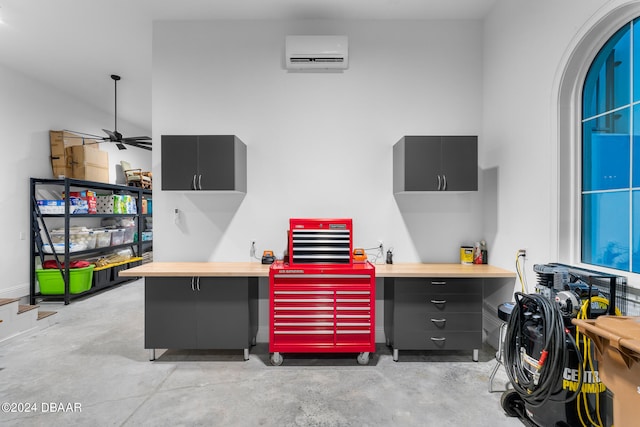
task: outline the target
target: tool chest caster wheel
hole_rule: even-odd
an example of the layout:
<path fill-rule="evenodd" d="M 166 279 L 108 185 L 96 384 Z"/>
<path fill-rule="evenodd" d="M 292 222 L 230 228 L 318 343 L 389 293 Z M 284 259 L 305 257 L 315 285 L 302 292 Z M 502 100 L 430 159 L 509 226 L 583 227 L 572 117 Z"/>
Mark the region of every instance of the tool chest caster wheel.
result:
<path fill-rule="evenodd" d="M 274 352 L 276 353 L 272 353 L 270 357 L 270 363 L 274 366 L 278 366 L 282 365 L 283 361 L 283 357 L 282 356 L 279 352 Z"/>
<path fill-rule="evenodd" d="M 364 352 L 362 353 L 361 353 L 357 356 L 357 360 L 358 364 L 363 365 L 367 365 L 369 362 L 369 352 Z"/>

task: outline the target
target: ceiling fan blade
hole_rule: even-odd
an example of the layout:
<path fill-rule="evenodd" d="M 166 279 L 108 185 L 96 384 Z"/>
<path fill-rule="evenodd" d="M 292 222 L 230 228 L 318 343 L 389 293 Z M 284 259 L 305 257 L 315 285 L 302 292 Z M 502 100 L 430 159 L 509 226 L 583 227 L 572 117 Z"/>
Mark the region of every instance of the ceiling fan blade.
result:
<path fill-rule="evenodd" d="M 118 142 L 119 140 L 116 133 L 108 130 L 104 129 L 103 130 L 108 136 L 109 137 L 104 139 L 114 142 Z"/>
<path fill-rule="evenodd" d="M 130 145 L 130 146 L 147 150 L 151 151 L 152 149 L 152 147 L 143 143 L 129 142 L 124 142 L 124 144 Z"/>
<path fill-rule="evenodd" d="M 123 137 L 122 140 L 133 141 L 150 141 L 153 139 L 147 136 L 136 136 L 134 137 Z"/>
<path fill-rule="evenodd" d="M 152 145 L 152 143 L 148 141 L 137 141 L 123 140 L 122 142 L 126 144 L 133 144 L 138 145 L 151 147 Z"/>

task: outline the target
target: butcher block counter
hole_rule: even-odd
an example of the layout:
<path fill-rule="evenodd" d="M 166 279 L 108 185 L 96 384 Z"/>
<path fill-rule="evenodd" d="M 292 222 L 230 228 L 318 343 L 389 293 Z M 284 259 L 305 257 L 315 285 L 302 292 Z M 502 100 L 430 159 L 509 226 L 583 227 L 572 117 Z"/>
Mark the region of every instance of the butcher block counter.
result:
<path fill-rule="evenodd" d="M 120 272 L 120 276 L 131 277 L 269 277 L 269 265 L 264 265 L 257 262 L 153 262 L 125 270 Z M 489 265 L 472 265 L 437 263 L 402 263 L 398 264 L 391 264 L 375 265 L 376 277 L 436 277 L 459 278 L 515 278 L 515 273 L 510 271 Z"/>
<path fill-rule="evenodd" d="M 257 262 L 152 262 L 121 271 L 119 275 L 130 277 L 269 277 L 269 265 L 264 265 Z"/>

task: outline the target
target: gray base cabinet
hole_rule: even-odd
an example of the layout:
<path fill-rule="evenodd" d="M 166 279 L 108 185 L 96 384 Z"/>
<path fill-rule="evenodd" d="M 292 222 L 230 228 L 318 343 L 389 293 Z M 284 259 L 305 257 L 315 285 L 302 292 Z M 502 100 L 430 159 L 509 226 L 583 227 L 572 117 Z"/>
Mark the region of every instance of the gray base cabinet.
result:
<path fill-rule="evenodd" d="M 173 349 L 245 349 L 245 359 L 248 359 L 248 349 L 255 343 L 258 326 L 258 279 L 243 277 L 194 277 L 146 277 L 145 282 L 145 348 L 150 349 L 162 348 Z"/>
<path fill-rule="evenodd" d="M 482 345 L 482 279 L 398 278 L 386 278 L 384 282 L 384 326 L 387 344 L 393 348 L 393 360 L 398 361 L 398 350 L 473 350 L 473 359 L 477 361 L 479 349 Z"/>

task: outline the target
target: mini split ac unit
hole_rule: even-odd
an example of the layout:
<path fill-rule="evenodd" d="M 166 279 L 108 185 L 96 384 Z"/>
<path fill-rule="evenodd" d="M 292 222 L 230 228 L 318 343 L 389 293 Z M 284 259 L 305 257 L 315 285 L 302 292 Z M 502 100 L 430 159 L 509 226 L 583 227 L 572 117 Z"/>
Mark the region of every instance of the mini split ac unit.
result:
<path fill-rule="evenodd" d="M 348 69 L 348 40 L 347 36 L 287 36 L 286 41 L 285 54 L 286 68 L 295 70 L 316 69 Z"/>

